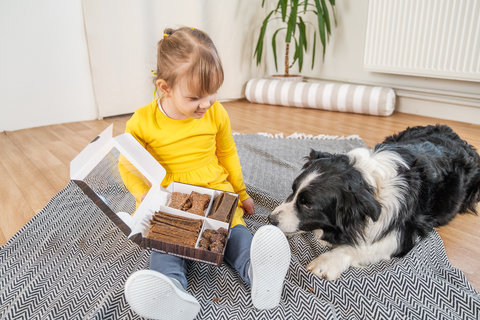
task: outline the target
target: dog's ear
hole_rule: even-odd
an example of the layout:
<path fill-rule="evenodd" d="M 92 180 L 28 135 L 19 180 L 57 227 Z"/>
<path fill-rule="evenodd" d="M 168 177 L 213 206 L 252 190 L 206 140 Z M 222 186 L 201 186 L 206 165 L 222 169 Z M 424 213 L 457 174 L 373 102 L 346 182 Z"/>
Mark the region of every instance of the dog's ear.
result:
<path fill-rule="evenodd" d="M 325 152 L 316 151 L 312 149 L 311 150 L 309 156 L 304 157 L 305 160 L 307 160 L 302 169 L 306 169 L 308 167 L 316 160 L 323 158 L 327 158 L 332 156 L 332 154 Z"/>
<path fill-rule="evenodd" d="M 356 196 L 358 200 L 362 205 L 362 210 L 365 215 L 371 218 L 374 222 L 378 220 L 380 216 L 381 210 L 381 206 L 380 204 L 370 192 L 364 189 L 363 188 L 363 192 L 356 194 Z"/>
<path fill-rule="evenodd" d="M 337 201 L 337 225 L 352 239 L 356 239 L 363 238 L 363 231 L 367 221 L 367 217 L 371 218 L 373 221 L 377 221 L 381 212 L 381 206 L 368 189 L 361 188 L 358 190 L 347 190 L 343 193 L 342 198 Z"/>

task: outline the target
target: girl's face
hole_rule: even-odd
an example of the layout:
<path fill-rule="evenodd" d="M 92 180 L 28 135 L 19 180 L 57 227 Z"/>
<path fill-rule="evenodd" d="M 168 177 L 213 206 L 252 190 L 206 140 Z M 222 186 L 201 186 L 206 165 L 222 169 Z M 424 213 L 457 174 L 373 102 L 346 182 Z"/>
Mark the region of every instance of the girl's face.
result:
<path fill-rule="evenodd" d="M 162 107 L 168 117 L 179 120 L 190 118 L 201 119 L 208 109 L 213 105 L 216 100 L 216 93 L 210 95 L 200 96 L 191 92 L 185 84 L 181 82 L 172 89 L 170 88 L 164 91 L 164 99 L 161 100 Z"/>

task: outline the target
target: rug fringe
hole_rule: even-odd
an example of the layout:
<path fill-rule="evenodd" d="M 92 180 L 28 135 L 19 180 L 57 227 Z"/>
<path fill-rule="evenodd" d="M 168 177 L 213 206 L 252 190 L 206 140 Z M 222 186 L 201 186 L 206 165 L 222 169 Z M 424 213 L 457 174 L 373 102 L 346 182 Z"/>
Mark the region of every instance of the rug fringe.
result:
<path fill-rule="evenodd" d="M 321 134 L 315 136 L 311 134 L 299 133 L 296 132 L 286 137 L 285 138 L 283 133 L 269 134 L 271 133 L 262 132 L 258 132 L 257 135 L 263 136 L 271 138 L 282 139 L 306 139 L 329 140 L 336 140 L 334 139 L 343 140 L 362 140 L 360 136 L 358 135 L 341 136 L 341 137 L 338 136 Z M 245 133 L 242 133 L 234 132 L 233 135 L 245 135 Z"/>

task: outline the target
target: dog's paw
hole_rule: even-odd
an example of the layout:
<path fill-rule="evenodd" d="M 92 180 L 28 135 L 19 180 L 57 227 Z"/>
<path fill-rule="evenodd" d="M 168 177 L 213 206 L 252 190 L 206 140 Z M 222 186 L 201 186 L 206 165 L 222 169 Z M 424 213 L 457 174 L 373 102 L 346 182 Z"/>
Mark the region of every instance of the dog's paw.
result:
<path fill-rule="evenodd" d="M 321 255 L 309 263 L 306 268 L 309 271 L 318 276 L 328 280 L 333 280 L 338 279 L 343 272 L 349 268 L 349 264 L 346 258 L 336 254 L 331 251 Z"/>

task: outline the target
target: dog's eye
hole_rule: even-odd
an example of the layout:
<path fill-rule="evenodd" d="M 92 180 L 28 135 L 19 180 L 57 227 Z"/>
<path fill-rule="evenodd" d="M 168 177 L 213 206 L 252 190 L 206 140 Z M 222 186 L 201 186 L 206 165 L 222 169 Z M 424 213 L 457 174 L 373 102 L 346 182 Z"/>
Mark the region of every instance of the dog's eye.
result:
<path fill-rule="evenodd" d="M 298 202 L 300 205 L 307 209 L 311 209 L 311 204 L 306 197 L 302 196 L 300 196 Z"/>

